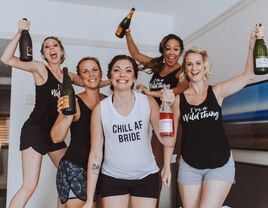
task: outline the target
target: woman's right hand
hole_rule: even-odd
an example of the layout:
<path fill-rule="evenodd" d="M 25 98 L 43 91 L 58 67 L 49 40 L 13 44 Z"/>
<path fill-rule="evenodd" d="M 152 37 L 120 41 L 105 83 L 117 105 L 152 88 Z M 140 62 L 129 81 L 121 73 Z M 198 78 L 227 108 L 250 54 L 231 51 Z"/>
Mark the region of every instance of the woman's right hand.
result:
<path fill-rule="evenodd" d="M 19 32 L 21 32 L 23 30 L 29 30 L 30 28 L 30 21 L 26 20 L 22 20 L 24 19 L 20 20 L 19 19 L 18 28 Z"/>
<path fill-rule="evenodd" d="M 139 90 L 144 94 L 149 95 L 150 90 L 144 85 L 142 84 L 138 84 L 136 87 L 137 90 Z"/>

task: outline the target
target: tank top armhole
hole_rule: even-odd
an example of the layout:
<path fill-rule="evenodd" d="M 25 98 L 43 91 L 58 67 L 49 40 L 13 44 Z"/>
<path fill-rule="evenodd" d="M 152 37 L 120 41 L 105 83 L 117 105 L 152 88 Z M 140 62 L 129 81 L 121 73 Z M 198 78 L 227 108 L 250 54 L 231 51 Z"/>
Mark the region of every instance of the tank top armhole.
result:
<path fill-rule="evenodd" d="M 214 94 L 213 87 L 214 86 L 210 85 L 208 87 L 208 96 L 209 96 L 215 99 L 215 101 L 219 107 L 221 107 L 219 103 L 218 102 L 216 95 Z"/>

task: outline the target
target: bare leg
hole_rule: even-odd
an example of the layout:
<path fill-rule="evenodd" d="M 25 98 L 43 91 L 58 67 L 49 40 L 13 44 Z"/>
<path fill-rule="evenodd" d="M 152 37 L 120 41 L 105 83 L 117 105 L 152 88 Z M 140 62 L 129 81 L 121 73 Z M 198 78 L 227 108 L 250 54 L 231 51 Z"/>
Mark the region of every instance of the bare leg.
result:
<path fill-rule="evenodd" d="M 184 208 L 200 208 L 199 206 L 202 194 L 202 184 L 198 185 L 187 185 L 179 184 L 179 190 L 181 197 L 183 205 Z"/>
<path fill-rule="evenodd" d="M 132 196 L 131 199 L 132 208 L 155 208 L 157 203 L 157 199 L 153 198 L 141 197 L 136 197 Z"/>
<path fill-rule="evenodd" d="M 81 200 L 77 198 L 75 199 L 69 199 L 64 205 L 69 208 L 81 208 L 85 203 L 86 202 Z M 96 204 L 94 201 L 92 208 L 96 208 Z"/>
<path fill-rule="evenodd" d="M 36 188 L 39 180 L 41 166 L 42 160 L 42 155 L 34 150 L 34 149 L 30 147 L 30 148 L 27 149 L 22 151 L 22 164 L 23 182 L 21 187 L 18 191 L 14 196 L 11 201 L 9 208 L 21 208 L 25 207 L 28 201 L 32 195 Z"/>
<path fill-rule="evenodd" d="M 232 185 L 231 183 L 228 183 L 220 181 L 212 180 L 210 180 L 203 183 L 202 197 L 201 199 L 200 208 L 218 208 L 222 207 L 222 205 L 230 190 Z"/>
<path fill-rule="evenodd" d="M 57 168 L 61 159 L 65 153 L 67 148 L 64 148 L 56 151 L 50 152 L 48 154 L 52 162 L 56 168 Z M 68 207 L 64 204 L 61 204 L 59 198 L 57 201 L 57 208 L 66 208 Z"/>
<path fill-rule="evenodd" d="M 151 141 L 153 153 L 155 157 L 156 162 L 160 170 L 160 172 L 161 174 L 161 169 L 162 171 L 164 161 L 163 160 L 163 146 L 159 141 L 157 138 L 156 134 L 153 131 L 152 135 L 152 139 Z M 160 173 L 159 175 L 159 194 L 157 202 L 157 206 L 156 207 L 158 208 L 159 206 L 159 202 L 160 194 L 162 187 L 161 175 Z"/>
<path fill-rule="evenodd" d="M 103 208 L 128 208 L 129 196 L 127 193 L 126 195 L 122 195 L 106 197 L 102 198 L 102 202 Z"/>

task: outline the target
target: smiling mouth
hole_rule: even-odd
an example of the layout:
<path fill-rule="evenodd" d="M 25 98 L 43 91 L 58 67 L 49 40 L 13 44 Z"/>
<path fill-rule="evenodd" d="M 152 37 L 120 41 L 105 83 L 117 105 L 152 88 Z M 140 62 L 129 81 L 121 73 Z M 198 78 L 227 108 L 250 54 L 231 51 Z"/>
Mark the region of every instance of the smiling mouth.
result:
<path fill-rule="evenodd" d="M 121 84 L 125 84 L 129 81 L 125 80 L 117 80 L 117 83 Z"/>
<path fill-rule="evenodd" d="M 53 59 L 57 58 L 57 53 L 52 53 L 51 52 L 50 57 Z"/>

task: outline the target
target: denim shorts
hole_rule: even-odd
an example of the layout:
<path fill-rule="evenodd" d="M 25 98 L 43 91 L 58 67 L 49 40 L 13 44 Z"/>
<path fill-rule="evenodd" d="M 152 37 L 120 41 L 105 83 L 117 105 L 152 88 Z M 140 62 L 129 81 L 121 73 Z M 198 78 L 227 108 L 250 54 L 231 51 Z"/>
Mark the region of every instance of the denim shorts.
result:
<path fill-rule="evenodd" d="M 192 167 L 185 162 L 181 156 L 179 163 L 178 177 L 177 179 L 178 183 L 186 185 L 197 185 L 209 180 L 215 180 L 233 184 L 235 180 L 235 167 L 234 160 L 231 154 L 229 159 L 226 164 L 221 167 L 217 168 L 209 169 L 197 169 Z"/>

